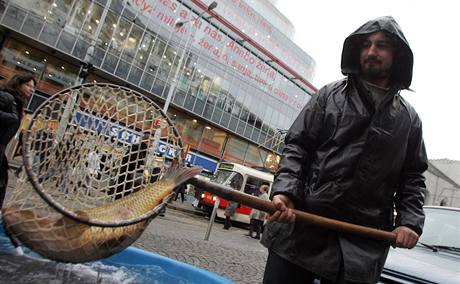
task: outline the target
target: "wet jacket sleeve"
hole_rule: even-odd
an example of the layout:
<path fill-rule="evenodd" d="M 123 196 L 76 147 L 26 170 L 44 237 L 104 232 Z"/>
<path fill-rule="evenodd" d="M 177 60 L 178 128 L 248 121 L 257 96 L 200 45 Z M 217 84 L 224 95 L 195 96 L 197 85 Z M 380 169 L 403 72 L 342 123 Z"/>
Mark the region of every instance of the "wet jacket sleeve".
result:
<path fill-rule="evenodd" d="M 12 104 L 15 104 L 14 99 L 11 95 L 5 92 L 1 91 L 0 92 L 0 125 L 5 126 L 15 123 L 19 120 L 19 115 L 17 111 L 17 108 Z"/>
<path fill-rule="evenodd" d="M 407 149 L 406 158 L 403 167 L 400 181 L 400 185 L 396 193 L 395 200 L 395 206 L 397 214 L 395 226 L 406 226 L 412 229 L 420 235 L 421 235 L 423 229 L 424 219 L 423 205 L 424 203 L 424 193 L 426 189 L 425 178 L 423 174 L 428 167 L 428 162 L 422 135 L 422 128 L 420 119 L 417 116 L 416 119 L 412 126 Z"/>
<path fill-rule="evenodd" d="M 310 155 L 315 149 L 321 127 L 323 123 L 325 104 L 326 99 L 323 90 L 321 90 L 312 97 L 296 119 L 286 135 L 285 142 L 285 146 L 279 168 L 275 176 L 275 180 L 272 190 L 272 197 L 277 194 L 283 194 L 288 196 L 295 204 L 297 209 L 304 199 L 304 186 L 305 178 L 303 169 L 309 161 Z"/>

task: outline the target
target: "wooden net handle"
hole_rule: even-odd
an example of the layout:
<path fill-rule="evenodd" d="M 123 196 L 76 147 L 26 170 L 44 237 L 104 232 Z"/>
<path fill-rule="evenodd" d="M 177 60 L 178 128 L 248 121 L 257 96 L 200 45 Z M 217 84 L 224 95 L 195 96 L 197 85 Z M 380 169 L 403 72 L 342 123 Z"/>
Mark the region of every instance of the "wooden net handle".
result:
<path fill-rule="evenodd" d="M 296 220 L 300 222 L 343 233 L 359 235 L 360 236 L 393 244 L 395 243 L 396 237 L 395 233 L 358 225 L 336 220 L 297 210 L 292 209 L 296 216 Z M 272 202 L 263 200 L 259 198 L 234 190 L 229 187 L 206 181 L 200 178 L 194 177 L 188 182 L 201 189 L 209 192 L 227 200 L 231 200 L 249 207 L 253 208 L 272 214 L 277 211 Z"/>

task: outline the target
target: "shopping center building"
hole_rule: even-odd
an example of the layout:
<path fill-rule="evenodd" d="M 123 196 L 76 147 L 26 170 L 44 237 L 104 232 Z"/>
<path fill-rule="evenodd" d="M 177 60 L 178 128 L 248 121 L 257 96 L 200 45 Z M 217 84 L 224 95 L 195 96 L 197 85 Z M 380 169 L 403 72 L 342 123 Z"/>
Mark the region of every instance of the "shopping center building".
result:
<path fill-rule="evenodd" d="M 276 164 L 277 156 L 272 154 L 280 149 L 275 141 L 292 123 L 299 112 L 316 90 L 312 83 L 316 62 L 293 42 L 294 27 L 275 7 L 273 1 L 255 0 L 180 0 L 13 0 L 0 2 L 0 77 L 7 78 L 18 72 L 33 72 L 39 81 L 36 92 L 28 103 L 27 109 L 33 112 L 47 97 L 76 84 L 97 82 L 118 84 L 138 91 L 151 97 L 162 107 L 169 100 L 168 114 L 175 123 L 185 143 L 190 146 L 189 162 L 202 164 L 211 173 L 219 161 L 231 161 L 249 165 L 270 167 Z"/>

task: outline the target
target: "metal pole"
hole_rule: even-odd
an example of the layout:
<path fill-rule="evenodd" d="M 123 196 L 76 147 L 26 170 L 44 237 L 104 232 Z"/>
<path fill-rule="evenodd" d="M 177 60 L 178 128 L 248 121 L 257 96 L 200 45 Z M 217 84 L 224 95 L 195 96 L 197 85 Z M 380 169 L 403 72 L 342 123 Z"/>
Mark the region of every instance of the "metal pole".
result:
<path fill-rule="evenodd" d="M 439 176 L 436 176 L 435 188 L 435 192 L 433 198 L 432 204 L 435 205 L 437 201 L 436 202 L 438 195 L 438 186 Z"/>
<path fill-rule="evenodd" d="M 178 65 L 175 73 L 173 77 L 171 85 L 168 91 L 167 97 L 163 109 L 163 110 L 166 114 L 173 95 L 176 89 L 178 81 L 179 73 L 181 71 L 182 67 L 183 58 L 185 57 L 186 53 L 188 50 L 188 45 L 190 41 L 191 38 L 194 37 L 194 32 L 191 30 L 183 49 L 179 57 Z M 192 21 L 192 29 L 194 25 Z M 198 17 L 197 20 L 199 19 Z"/>
<path fill-rule="evenodd" d="M 73 109 L 76 103 L 77 98 L 76 94 L 71 93 L 69 98 L 66 104 L 63 115 L 59 124 L 57 132 L 57 137 L 55 141 L 56 145 L 62 138 L 69 122 L 70 116 Z M 111 4 L 112 0 L 108 0 L 101 16 L 100 21 L 95 32 L 94 36 L 91 41 L 91 43 L 86 52 L 84 59 L 84 63 L 90 63 L 93 57 L 96 43 L 102 30 L 109 8 Z M 74 85 L 78 85 L 83 83 L 83 79 L 78 76 L 75 80 Z M 80 65 L 79 76 L 83 70 L 84 65 Z"/>
<path fill-rule="evenodd" d="M 192 37 L 194 37 L 197 30 L 196 29 L 192 30 L 195 25 L 195 22 L 200 20 L 200 18 L 205 14 L 206 10 L 201 12 L 195 20 L 191 20 L 183 22 L 176 23 L 176 27 L 179 28 L 190 21 L 192 25 L 190 31 L 190 33 L 179 57 L 178 65 L 174 75 L 162 110 L 166 116 L 173 95 L 176 89 L 180 72 L 182 68 L 182 63 L 187 51 L 189 50 L 189 43 Z M 161 139 L 161 129 L 155 129 L 154 135 L 153 142 L 149 150 L 149 153 L 154 153 L 158 146 Z M 217 3 L 214 1 L 207 7 L 207 12 L 217 7 Z M 191 43 L 190 45 L 190 51 L 191 49 Z"/>
<path fill-rule="evenodd" d="M 220 199 L 216 197 L 216 201 L 214 203 L 213 211 L 212 211 L 209 223 L 207 229 L 204 239 L 204 240 L 208 241 L 209 239 L 210 234 L 215 218 L 217 211 L 217 210 L 219 207 Z"/>
<path fill-rule="evenodd" d="M 451 190 L 451 199 L 450 206 L 453 207 L 454 205 L 453 206 L 454 198 L 454 194 L 455 188 L 450 188 Z"/>
<path fill-rule="evenodd" d="M 54 146 L 57 146 L 59 143 L 63 138 L 68 125 L 69 122 L 70 124 L 71 115 L 72 113 L 77 100 L 77 94 L 72 92 L 70 92 L 69 96 L 64 109 L 63 114 L 59 122 L 59 124 L 56 133 L 56 138 L 54 141 Z"/>

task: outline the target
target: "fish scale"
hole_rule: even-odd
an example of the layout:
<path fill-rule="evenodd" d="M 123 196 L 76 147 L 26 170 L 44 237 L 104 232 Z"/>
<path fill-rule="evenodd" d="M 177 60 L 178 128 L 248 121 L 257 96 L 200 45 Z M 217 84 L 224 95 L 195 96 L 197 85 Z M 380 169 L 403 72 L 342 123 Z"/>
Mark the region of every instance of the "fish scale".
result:
<path fill-rule="evenodd" d="M 57 261 L 77 263 L 81 262 L 92 261 L 112 255 L 122 250 L 134 242 L 140 236 L 152 219 L 146 220 L 130 225 L 115 227 L 102 227 L 87 225 L 76 221 L 57 213 L 50 216 L 40 216 L 40 211 L 31 209 L 22 210 L 17 208 L 3 208 L 3 218 L 7 228 L 19 241 L 44 257 Z M 81 210 L 76 212 L 92 220 L 117 221 L 142 215 L 152 210 L 162 202 L 164 198 L 173 192 L 174 188 L 201 172 L 201 167 L 187 168 L 176 166 L 169 169 L 162 179 L 148 185 L 143 189 L 104 206 Z M 38 217 L 40 224 L 36 224 Z"/>

